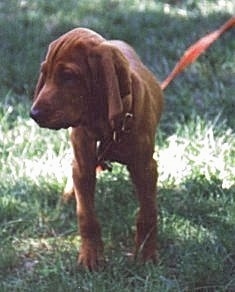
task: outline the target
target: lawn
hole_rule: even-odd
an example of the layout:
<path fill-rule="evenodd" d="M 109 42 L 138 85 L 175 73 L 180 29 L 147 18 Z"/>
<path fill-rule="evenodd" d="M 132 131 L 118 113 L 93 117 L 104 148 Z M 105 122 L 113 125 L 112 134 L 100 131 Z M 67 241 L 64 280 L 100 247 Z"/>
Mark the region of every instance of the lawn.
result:
<path fill-rule="evenodd" d="M 53 131 L 39 128 L 28 116 L 40 64 L 51 41 L 70 29 L 79 26 L 84 26 L 95 30 L 107 38 L 123 39 L 133 46 L 146 64 L 162 82 L 188 46 L 207 33 L 219 27 L 235 13 L 234 0 L 184 0 L 180 1 L 126 0 L 70 0 L 66 1 L 28 0 L 0 1 L 0 81 L 0 291 L 92 291 L 96 292 L 163 291 L 235 291 L 235 117 L 235 30 L 228 31 L 204 54 L 174 81 L 165 92 L 165 109 L 157 134 L 155 155 L 159 165 L 158 199 L 159 203 L 159 243 L 160 259 L 158 265 L 133 262 L 129 257 L 133 244 L 135 216 L 138 208 L 126 168 L 115 163 L 112 172 L 104 172 L 98 175 L 96 195 L 96 207 L 101 222 L 105 249 L 106 265 L 101 271 L 93 273 L 76 268 L 76 258 L 80 240 L 77 228 L 74 202 L 62 203 L 61 196 L 70 167 L 71 157 L 67 130 Z"/>

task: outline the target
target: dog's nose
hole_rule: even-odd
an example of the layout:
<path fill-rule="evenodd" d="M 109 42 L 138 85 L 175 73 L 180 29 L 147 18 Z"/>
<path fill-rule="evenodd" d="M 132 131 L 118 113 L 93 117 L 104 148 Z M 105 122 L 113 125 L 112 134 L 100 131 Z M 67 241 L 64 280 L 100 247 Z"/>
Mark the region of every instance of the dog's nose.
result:
<path fill-rule="evenodd" d="M 37 120 L 37 119 L 40 115 L 40 110 L 32 108 L 30 111 L 30 117 L 35 120 Z"/>
<path fill-rule="evenodd" d="M 33 107 L 30 112 L 30 117 L 38 123 L 39 123 L 44 120 L 45 116 L 45 115 L 44 111 L 37 108 L 35 108 Z"/>

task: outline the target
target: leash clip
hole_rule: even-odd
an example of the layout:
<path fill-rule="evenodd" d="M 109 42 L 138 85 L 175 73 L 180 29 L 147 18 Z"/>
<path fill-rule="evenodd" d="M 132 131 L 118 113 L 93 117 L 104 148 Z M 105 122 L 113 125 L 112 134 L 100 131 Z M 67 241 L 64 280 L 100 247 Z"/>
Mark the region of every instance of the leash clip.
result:
<path fill-rule="evenodd" d="M 113 133 L 112 139 L 115 143 L 119 143 L 121 141 L 122 133 L 129 133 L 131 129 L 131 122 L 133 118 L 133 114 L 129 113 L 126 113 L 123 119 L 121 126 L 119 130 L 114 130 Z"/>
<path fill-rule="evenodd" d="M 121 131 L 125 133 L 129 133 L 131 128 L 131 122 L 133 118 L 133 114 L 128 112 L 128 113 L 125 114 L 122 125 L 121 130 Z"/>

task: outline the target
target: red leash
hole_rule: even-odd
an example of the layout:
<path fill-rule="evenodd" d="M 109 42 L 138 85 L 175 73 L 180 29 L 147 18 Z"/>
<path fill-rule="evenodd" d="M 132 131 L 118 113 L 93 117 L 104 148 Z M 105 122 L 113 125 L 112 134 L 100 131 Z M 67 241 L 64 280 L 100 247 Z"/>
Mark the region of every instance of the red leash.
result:
<path fill-rule="evenodd" d="M 186 50 L 184 54 L 178 62 L 172 71 L 169 75 L 161 84 L 161 86 L 162 90 L 166 90 L 165 89 L 174 78 L 180 73 L 189 65 L 195 61 L 209 46 L 215 41 L 227 30 L 235 26 L 235 17 L 231 17 L 227 22 L 218 29 L 208 34 L 200 39 Z"/>

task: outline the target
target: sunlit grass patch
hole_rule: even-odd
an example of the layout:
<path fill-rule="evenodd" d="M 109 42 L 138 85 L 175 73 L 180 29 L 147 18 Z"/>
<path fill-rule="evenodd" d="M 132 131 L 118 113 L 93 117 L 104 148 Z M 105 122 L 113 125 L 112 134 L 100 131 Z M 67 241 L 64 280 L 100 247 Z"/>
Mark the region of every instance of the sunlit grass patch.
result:
<path fill-rule="evenodd" d="M 67 135 L 65 131 L 58 131 L 57 133 L 47 130 L 40 130 L 38 126 L 33 121 L 28 119 L 24 119 L 20 116 L 16 117 L 12 125 L 8 128 L 4 129 L 4 125 L 10 124 L 11 116 L 12 115 L 8 114 L 11 110 L 7 110 L 2 117 L 2 130 L 0 134 L 2 142 L 0 151 L 1 153 L 0 161 L 1 167 L 1 174 L 6 179 L 5 175 L 8 174 L 7 179 L 11 181 L 11 182 L 18 181 L 22 178 L 26 177 L 36 182 L 40 176 L 47 177 L 47 179 L 53 178 L 58 180 L 58 183 L 62 181 L 64 176 L 69 172 L 71 161 L 71 153 L 68 148 L 69 144 Z"/>
<path fill-rule="evenodd" d="M 222 181 L 223 188 L 230 188 L 234 183 L 234 178 L 235 168 L 233 150 L 235 146 L 235 136 L 231 128 L 225 129 L 222 123 L 218 122 L 216 118 L 214 122 L 206 121 L 198 117 L 196 117 L 188 123 L 182 125 L 178 124 L 176 133 L 168 137 L 166 145 L 161 149 L 159 151 L 159 161 L 160 181 L 162 184 L 166 183 L 178 185 L 182 183 L 190 177 L 205 176 L 209 181 L 212 177 L 216 177 Z M 156 153 L 154 157 L 158 157 Z"/>

